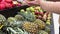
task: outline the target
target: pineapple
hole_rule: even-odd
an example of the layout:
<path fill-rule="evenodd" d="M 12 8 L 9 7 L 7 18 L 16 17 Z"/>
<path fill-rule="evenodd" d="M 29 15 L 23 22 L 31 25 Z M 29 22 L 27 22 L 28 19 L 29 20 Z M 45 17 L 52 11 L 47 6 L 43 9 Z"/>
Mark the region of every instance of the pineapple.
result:
<path fill-rule="evenodd" d="M 26 22 L 25 21 L 23 25 L 23 29 L 24 29 L 29 32 L 33 34 L 34 33 L 36 33 L 37 34 L 38 30 L 38 25 L 34 23 Z"/>
<path fill-rule="evenodd" d="M 45 28 L 45 24 L 42 20 L 38 19 L 35 19 L 37 20 L 33 22 L 37 24 L 38 24 L 39 28 L 40 29 L 44 29 Z"/>

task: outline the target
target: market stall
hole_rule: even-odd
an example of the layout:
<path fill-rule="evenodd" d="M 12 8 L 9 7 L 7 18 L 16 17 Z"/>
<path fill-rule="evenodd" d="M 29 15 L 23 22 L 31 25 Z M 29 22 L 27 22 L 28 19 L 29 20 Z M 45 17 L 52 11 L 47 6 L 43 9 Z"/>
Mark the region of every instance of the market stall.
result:
<path fill-rule="evenodd" d="M 2 0 L 4 1 L 1 0 L 0 3 L 1 1 L 0 8 L 0 34 L 55 34 L 55 32 L 56 32 L 54 28 L 55 28 L 55 24 L 53 18 L 54 20 L 53 14 L 44 10 L 39 6 L 37 5 L 38 6 L 34 6 L 22 5 L 22 3 L 17 1 L 11 1 L 5 0 L 7 1 Z"/>

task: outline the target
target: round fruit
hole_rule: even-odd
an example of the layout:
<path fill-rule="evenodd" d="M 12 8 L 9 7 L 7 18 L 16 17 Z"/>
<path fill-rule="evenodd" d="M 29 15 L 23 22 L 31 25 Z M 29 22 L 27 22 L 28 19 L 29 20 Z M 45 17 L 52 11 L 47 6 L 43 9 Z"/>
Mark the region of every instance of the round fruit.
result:
<path fill-rule="evenodd" d="M 0 10 L 6 9 L 5 8 L 5 4 L 1 3 L 0 6 Z"/>
<path fill-rule="evenodd" d="M 11 3 L 13 1 L 11 0 L 5 0 L 6 2 Z"/>
<path fill-rule="evenodd" d="M 35 11 L 35 15 L 39 15 L 39 12 L 37 11 Z"/>
<path fill-rule="evenodd" d="M 22 9 L 19 11 L 23 12 L 26 10 Z"/>
<path fill-rule="evenodd" d="M 38 6 L 34 8 L 36 9 L 34 10 L 40 10 L 41 9 L 40 6 Z"/>
<path fill-rule="evenodd" d="M 17 15 L 14 17 L 18 20 L 23 20 L 24 18 L 24 17 L 20 15 Z"/>
<path fill-rule="evenodd" d="M 33 12 L 35 11 L 33 7 L 30 7 L 30 11 Z"/>
<path fill-rule="evenodd" d="M 6 7 L 8 8 L 12 8 L 13 6 L 13 4 L 7 3 L 5 3 Z"/>
<path fill-rule="evenodd" d="M 30 8 L 26 8 L 26 11 L 30 11 Z"/>
<path fill-rule="evenodd" d="M 23 27 L 25 30 L 31 33 L 37 33 L 38 31 L 38 25 L 37 24 L 28 22 L 24 22 Z"/>
<path fill-rule="evenodd" d="M 38 12 L 40 13 L 38 14 L 43 16 L 44 13 L 42 12 Z"/>
<path fill-rule="evenodd" d="M 50 25 L 51 23 L 50 19 L 49 21 L 48 19 L 46 22 L 47 25 Z"/>
<path fill-rule="evenodd" d="M 36 19 L 36 21 L 34 23 L 38 24 L 39 28 L 40 29 L 44 29 L 45 28 L 45 24 L 42 20 L 38 19 Z"/>

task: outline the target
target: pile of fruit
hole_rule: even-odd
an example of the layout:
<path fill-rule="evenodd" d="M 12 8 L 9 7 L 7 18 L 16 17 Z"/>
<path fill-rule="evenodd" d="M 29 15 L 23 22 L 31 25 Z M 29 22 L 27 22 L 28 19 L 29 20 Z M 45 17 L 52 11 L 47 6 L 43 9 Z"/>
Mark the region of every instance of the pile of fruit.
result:
<path fill-rule="evenodd" d="M 46 24 L 51 24 L 49 23 L 51 19 L 51 13 L 50 12 L 47 12 L 41 9 L 41 7 L 40 6 L 32 6 L 32 7 L 26 8 L 26 11 L 24 9 L 21 9 L 20 14 L 23 15 L 27 20 L 34 21 L 35 19 L 41 19 L 43 21 L 46 22 Z M 32 19 L 31 17 L 33 17 Z M 28 16 L 25 16 L 28 15 Z M 33 15 L 33 16 L 32 16 Z M 30 17 L 29 16 L 30 16 Z M 29 18 L 30 18 L 30 19 Z M 33 20 L 32 20 L 33 19 Z"/>
<path fill-rule="evenodd" d="M 0 10 L 11 8 L 18 6 L 21 6 L 21 3 L 17 2 L 18 1 L 8 0 L 0 0 Z"/>
<path fill-rule="evenodd" d="M 7 19 L 3 15 L 0 15 L 0 29 L 1 29 L 1 32 L 0 33 L 2 33 L 3 34 L 4 33 L 3 30 L 4 30 L 8 32 L 8 34 L 52 34 L 50 33 L 50 27 L 49 26 L 51 25 L 51 13 L 43 11 L 39 6 L 33 6 L 33 7 L 26 8 L 26 10 L 23 9 L 22 10 L 20 10 L 20 12 L 19 11 L 17 15 L 14 16 L 14 17 L 10 17 Z M 3 27 L 5 28 L 3 29 Z M 6 28 L 6 29 L 5 29 Z M 3 33 L 2 32 L 3 32 Z M 6 34 L 6 33 L 5 34 Z"/>

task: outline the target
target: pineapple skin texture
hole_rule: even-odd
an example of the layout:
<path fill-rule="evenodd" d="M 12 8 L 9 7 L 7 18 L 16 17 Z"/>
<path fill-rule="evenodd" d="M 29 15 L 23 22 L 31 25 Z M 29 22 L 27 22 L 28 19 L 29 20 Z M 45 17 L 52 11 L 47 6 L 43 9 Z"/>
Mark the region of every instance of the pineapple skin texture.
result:
<path fill-rule="evenodd" d="M 37 33 L 38 31 L 38 25 L 34 23 L 26 22 L 23 24 L 23 29 L 24 29 L 29 32 L 32 33 Z"/>

